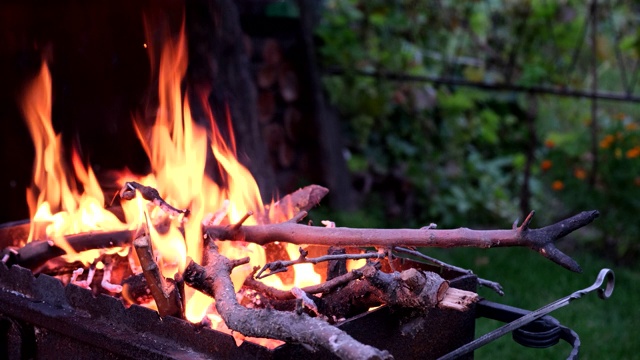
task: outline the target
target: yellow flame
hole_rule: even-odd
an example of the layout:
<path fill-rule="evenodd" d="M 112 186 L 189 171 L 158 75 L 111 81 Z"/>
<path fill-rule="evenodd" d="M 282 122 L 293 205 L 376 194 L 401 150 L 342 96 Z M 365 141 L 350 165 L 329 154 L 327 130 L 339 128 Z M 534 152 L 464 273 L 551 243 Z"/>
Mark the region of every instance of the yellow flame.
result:
<path fill-rule="evenodd" d="M 86 263 L 92 262 L 100 252 L 96 251 L 78 254 L 69 246 L 63 235 L 102 229 L 125 229 L 126 225 L 120 222 L 115 215 L 104 209 L 104 197 L 92 169 L 83 165 L 78 154 L 73 150 L 72 161 L 75 174 L 84 191 L 80 193 L 73 177 L 67 175 L 61 137 L 55 133 L 51 120 L 52 94 L 52 83 L 50 71 L 44 62 L 38 75 L 27 87 L 25 96 L 22 103 L 22 110 L 34 144 L 36 156 L 33 169 L 33 185 L 26 193 L 31 216 L 33 220 L 28 241 L 47 238 L 66 251 L 68 261 L 80 260 Z"/>
<path fill-rule="evenodd" d="M 32 217 L 32 239 L 44 231 L 49 239 L 72 253 L 62 235 L 97 229 L 136 229 L 146 225 L 163 275 L 169 278 L 184 270 L 188 257 L 201 264 L 203 249 L 202 223 L 205 219 L 224 225 L 236 223 L 250 210 L 257 214 L 246 220 L 244 225 L 254 225 L 262 221 L 278 222 L 288 220 L 293 214 L 293 209 L 285 209 L 273 203 L 265 208 L 256 181 L 247 169 L 238 161 L 229 110 L 225 119 L 230 135 L 227 143 L 209 106 L 207 92 L 195 94 L 208 120 L 209 130 L 194 121 L 188 94 L 182 94 L 181 83 L 187 68 L 186 39 L 183 26 L 177 38 L 165 42 L 158 66 L 158 108 L 153 126 L 144 126 L 141 120 L 134 121 L 135 130 L 151 163 L 152 173 L 140 178 L 123 172 L 120 185 L 132 180 L 154 187 L 167 202 L 178 208 L 191 210 L 189 217 L 172 217 L 157 207 L 151 208 L 145 199 L 121 202 L 127 223 L 121 223 L 114 215 L 103 209 L 104 198 L 92 168 L 85 167 L 76 151 L 72 152 L 72 164 L 78 183 L 66 175 L 60 136 L 56 135 L 51 122 L 51 78 L 47 66 L 43 65 L 40 74 L 28 89 L 23 108 L 36 150 L 36 160 L 34 166 L 34 187 L 27 193 Z M 236 268 L 231 275 L 235 288 L 239 288 L 254 266 L 264 265 L 266 261 L 264 247 L 251 243 L 218 241 L 220 253 L 232 259 L 250 257 L 250 263 Z M 187 287 L 185 316 L 192 322 L 200 322 L 205 316 L 216 317 L 210 311 L 213 299 Z M 310 264 L 296 265 L 295 281 L 286 287 L 303 287 L 321 281 Z M 219 185 L 204 174 L 208 156 L 215 159 L 221 180 Z M 267 285 L 284 288 L 278 276 L 271 276 L 264 280 Z M 299 257 L 298 246 L 289 244 L 285 246 L 292 259 Z M 83 261 L 91 262 L 100 253 L 95 251 Z M 82 194 L 78 190 L 78 184 L 83 188 Z"/>

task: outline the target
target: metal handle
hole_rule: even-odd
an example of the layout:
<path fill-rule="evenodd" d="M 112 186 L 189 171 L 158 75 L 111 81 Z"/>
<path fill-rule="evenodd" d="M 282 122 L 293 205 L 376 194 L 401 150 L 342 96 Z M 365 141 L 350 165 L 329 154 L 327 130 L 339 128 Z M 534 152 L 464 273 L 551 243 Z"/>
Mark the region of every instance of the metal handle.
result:
<path fill-rule="evenodd" d="M 438 360 L 446 360 L 453 359 L 466 354 L 500 337 L 535 320 L 544 316 L 557 309 L 567 305 L 572 301 L 580 298 L 586 294 L 597 290 L 599 297 L 604 300 L 610 297 L 613 292 L 615 284 L 615 277 L 614 273 L 611 269 L 605 268 L 600 271 L 596 280 L 592 285 L 584 289 L 576 291 L 569 295 L 546 305 L 503 326 L 486 334 L 467 344 L 439 358 Z"/>

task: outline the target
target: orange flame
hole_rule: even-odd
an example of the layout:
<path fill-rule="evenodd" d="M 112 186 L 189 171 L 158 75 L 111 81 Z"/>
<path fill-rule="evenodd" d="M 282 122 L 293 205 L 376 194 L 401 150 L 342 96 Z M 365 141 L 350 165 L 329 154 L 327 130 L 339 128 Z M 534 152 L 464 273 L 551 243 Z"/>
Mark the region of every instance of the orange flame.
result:
<path fill-rule="evenodd" d="M 72 161 L 75 174 L 85 193 L 80 193 L 73 178 L 68 176 L 63 156 L 61 137 L 55 133 L 51 120 L 52 81 L 48 67 L 43 64 L 37 77 L 27 87 L 22 108 L 35 148 L 36 157 L 33 169 L 33 185 L 27 192 L 27 199 L 32 220 L 31 229 L 28 241 L 45 236 L 67 252 L 67 261 L 81 260 L 86 263 L 92 262 L 99 254 L 98 250 L 77 254 L 67 243 L 63 235 L 72 234 L 91 230 L 108 229 L 127 229 L 126 225 L 120 222 L 115 215 L 104 209 L 104 196 L 91 167 L 85 168 L 76 152 L 72 152 Z"/>
<path fill-rule="evenodd" d="M 292 215 L 292 209 L 284 209 L 273 205 L 265 207 L 260 195 L 258 186 L 250 172 L 237 160 L 235 142 L 232 133 L 228 144 L 225 140 L 209 106 L 207 93 L 196 94 L 208 119 L 209 131 L 194 121 L 187 95 L 181 93 L 181 83 L 187 68 L 186 39 L 183 26 L 178 37 L 167 41 L 164 45 L 158 66 L 158 108 L 153 126 L 145 128 L 140 120 L 134 122 L 135 129 L 153 169 L 152 173 L 136 180 L 145 185 L 155 187 L 167 202 L 178 208 L 191 210 L 188 218 L 171 218 L 158 207 L 150 209 L 142 198 L 122 202 L 126 224 L 121 223 L 115 216 L 103 208 L 104 197 L 92 169 L 84 166 L 78 153 L 72 152 L 72 162 L 75 175 L 84 192 L 80 192 L 73 178 L 66 175 L 60 136 L 56 135 L 51 124 L 51 77 L 45 63 L 36 79 L 29 87 L 22 107 L 36 148 L 36 160 L 34 166 L 34 186 L 28 193 L 29 204 L 33 221 L 30 239 L 40 236 L 39 231 L 43 225 L 47 236 L 73 256 L 81 255 L 84 262 L 91 262 L 98 256 L 99 252 L 75 254 L 62 235 L 98 229 L 135 229 L 145 225 L 148 229 L 162 274 L 169 278 L 184 270 L 188 257 L 201 263 L 203 249 L 202 223 L 231 224 L 238 222 L 249 210 L 258 215 L 246 219 L 245 225 L 254 225 L 262 220 L 274 222 L 288 220 Z M 252 243 L 219 242 L 218 246 L 221 253 L 232 259 L 248 256 L 251 260 L 249 264 L 235 268 L 231 276 L 237 290 L 254 266 L 266 264 L 266 256 L 263 247 Z M 186 288 L 187 305 L 184 313 L 189 321 L 200 322 L 206 315 L 211 319 L 220 318 L 209 313 L 213 300 L 202 293 Z M 311 264 L 299 264 L 296 269 L 295 282 L 285 287 L 275 275 L 264 280 L 266 284 L 281 288 L 302 287 L 320 282 Z M 220 186 L 204 174 L 208 155 L 215 157 L 225 187 Z M 286 248 L 292 258 L 299 257 L 298 246 L 288 244 Z M 231 131 L 231 115 L 226 108 L 226 125 Z M 156 230 L 148 221 L 154 224 L 163 223 L 163 231 Z M 130 173 L 120 182 L 133 180 Z"/>

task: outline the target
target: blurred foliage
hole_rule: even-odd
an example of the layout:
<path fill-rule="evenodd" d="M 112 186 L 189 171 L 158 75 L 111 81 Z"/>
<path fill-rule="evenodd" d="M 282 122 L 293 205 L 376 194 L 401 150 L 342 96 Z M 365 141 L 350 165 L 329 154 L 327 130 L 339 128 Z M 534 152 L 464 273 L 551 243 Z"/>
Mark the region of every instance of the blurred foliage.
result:
<path fill-rule="evenodd" d="M 437 77 L 487 83 L 505 83 L 528 86 L 565 86 L 590 89 L 591 49 L 587 24 L 589 7 L 584 1 L 447 1 L 419 0 L 388 1 L 378 0 L 327 0 L 317 34 L 322 43 L 319 51 L 324 69 L 341 69 L 324 75 L 325 88 L 332 102 L 340 112 L 348 142 L 348 164 L 356 180 L 364 208 L 382 206 L 385 210 L 380 219 L 385 226 L 420 226 L 434 221 L 442 227 L 473 226 L 477 227 L 509 224 L 520 215 L 520 197 L 525 196 L 546 222 L 586 209 L 600 209 L 604 216 L 594 224 L 602 233 L 593 235 L 590 241 L 601 248 L 614 246 L 617 257 L 628 254 L 639 246 L 633 235 L 637 230 L 630 217 L 637 211 L 638 172 L 635 152 L 640 142 L 635 130 L 628 127 L 639 114 L 632 105 L 600 103 L 597 121 L 599 141 L 614 135 L 615 141 L 599 154 L 592 154 L 589 101 L 516 93 L 500 93 L 428 82 L 388 80 L 383 74 L 401 74 Z M 599 90 L 622 91 L 636 86 L 618 72 L 622 65 L 629 72 L 640 53 L 640 35 L 636 3 L 623 1 L 600 6 L 595 49 L 597 54 Z M 594 185 L 585 180 L 590 176 L 594 155 L 599 160 Z M 522 195 L 522 186 L 529 166 L 529 195 Z M 540 164 L 545 159 L 554 165 L 543 172 Z M 625 120 L 615 120 L 622 108 L 626 113 Z M 555 143 L 554 147 L 544 147 L 545 139 Z M 528 155 L 535 157 L 535 162 L 527 162 Z"/>
<path fill-rule="evenodd" d="M 564 207 L 579 208 L 594 207 L 600 210 L 607 217 L 598 224 L 603 233 L 598 238 L 590 240 L 595 249 L 615 258 L 631 261 L 636 258 L 640 249 L 636 236 L 640 231 L 640 223 L 636 221 L 635 217 L 640 206 L 640 129 L 637 121 L 622 112 L 610 117 L 600 117 L 602 127 L 598 139 L 599 161 L 597 166 L 595 183 L 590 183 L 589 175 L 592 171 L 590 158 L 592 154 L 588 145 L 589 134 L 587 126 L 573 132 L 549 132 L 540 164 L 544 179 L 551 185 L 553 196 L 561 201 Z"/>

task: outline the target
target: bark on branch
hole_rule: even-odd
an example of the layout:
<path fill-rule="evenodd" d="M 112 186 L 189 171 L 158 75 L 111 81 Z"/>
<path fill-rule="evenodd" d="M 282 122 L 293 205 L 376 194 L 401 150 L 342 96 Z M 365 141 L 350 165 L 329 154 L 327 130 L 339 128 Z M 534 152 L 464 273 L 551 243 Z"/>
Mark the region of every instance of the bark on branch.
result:
<path fill-rule="evenodd" d="M 343 331 L 319 319 L 310 317 L 304 313 L 299 314 L 268 309 L 248 309 L 238 303 L 230 274 L 233 264 L 231 260 L 219 254 L 215 246 L 210 245 L 205 261 L 207 265 L 203 267 L 192 261 L 185 270 L 184 275 L 185 282 L 192 287 L 209 295 L 216 299 L 215 307 L 229 328 L 239 332 L 246 336 L 265 337 L 308 344 L 314 346 L 321 346 L 343 359 L 392 359 L 389 353 L 361 343 L 357 341 Z"/>
<path fill-rule="evenodd" d="M 599 212 L 594 210 L 583 212 L 554 224 L 538 229 L 529 228 L 533 211 L 520 226 L 509 230 L 474 230 L 466 228 L 450 229 L 373 229 L 329 228 L 302 225 L 290 222 L 266 225 L 244 226 L 205 226 L 203 231 L 213 238 L 224 240 L 242 240 L 263 245 L 277 241 L 299 244 L 328 245 L 326 246 L 431 247 L 451 248 L 456 247 L 476 247 L 483 248 L 517 246 L 529 247 L 558 264 L 572 271 L 581 272 L 581 268 L 573 259 L 556 248 L 555 242 L 570 233 L 589 224 L 599 216 Z M 71 246 L 78 251 L 96 248 L 119 246 L 131 240 L 136 231 L 122 230 L 123 231 L 82 233 L 65 237 Z M 31 268 L 43 263 L 52 258 L 64 254 L 63 249 L 49 245 L 45 242 L 40 244 L 28 245 L 11 254 L 8 265 L 17 264 Z"/>
<path fill-rule="evenodd" d="M 528 228 L 534 213 L 532 211 L 522 224 L 509 230 L 474 230 L 466 228 L 450 229 L 376 229 L 332 228 L 308 226 L 289 222 L 265 225 L 236 227 L 216 226 L 208 226 L 203 229 L 212 237 L 224 240 L 241 240 L 262 245 L 277 241 L 298 244 L 308 244 L 334 246 L 367 246 L 390 247 L 398 246 L 411 247 L 438 247 L 442 248 L 463 247 L 475 247 L 484 248 L 521 246 L 530 248 L 569 270 L 577 272 L 582 271 L 576 261 L 556 248 L 555 241 L 590 223 L 600 215 L 596 210 L 583 212 L 554 224 L 538 229 Z"/>
<path fill-rule="evenodd" d="M 401 272 L 385 273 L 381 271 L 373 264 L 368 264 L 363 267 L 352 271 L 319 285 L 299 289 L 308 294 L 324 293 L 323 298 L 313 298 L 320 313 L 328 317 L 340 318 L 349 317 L 383 304 L 413 309 L 424 312 L 436 307 L 465 311 L 469 310 L 469 305 L 478 300 L 478 294 L 449 287 L 449 283 L 435 273 L 411 268 Z M 281 303 L 286 307 L 286 302 L 297 297 L 290 291 L 279 290 L 268 286 L 256 280 L 252 277 L 248 277 L 244 282 L 244 286 L 257 292 L 262 295 Z"/>

